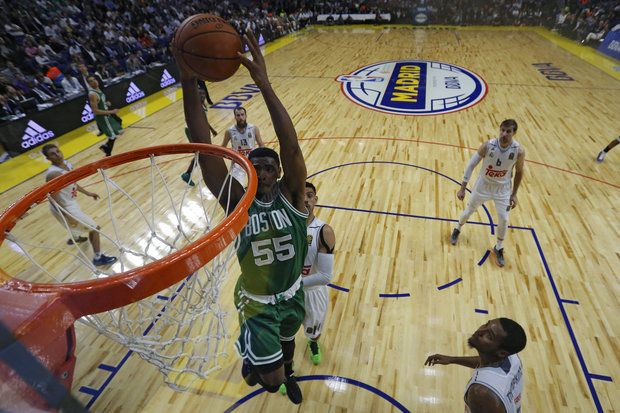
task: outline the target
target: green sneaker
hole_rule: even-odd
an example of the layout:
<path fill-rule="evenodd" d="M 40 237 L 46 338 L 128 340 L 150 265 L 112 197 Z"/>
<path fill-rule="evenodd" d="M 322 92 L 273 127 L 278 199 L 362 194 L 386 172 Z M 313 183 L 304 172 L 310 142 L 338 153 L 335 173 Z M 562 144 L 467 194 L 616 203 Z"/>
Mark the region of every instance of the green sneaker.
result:
<path fill-rule="evenodd" d="M 322 353 L 318 342 L 309 340 L 308 342 L 308 346 L 310 350 L 310 356 L 311 360 L 314 365 L 319 365 L 321 361 L 322 357 Z"/>
<path fill-rule="evenodd" d="M 283 382 L 280 386 L 279 390 L 280 394 L 285 395 L 283 396 L 287 395 L 287 392 L 286 387 L 284 383 Z"/>

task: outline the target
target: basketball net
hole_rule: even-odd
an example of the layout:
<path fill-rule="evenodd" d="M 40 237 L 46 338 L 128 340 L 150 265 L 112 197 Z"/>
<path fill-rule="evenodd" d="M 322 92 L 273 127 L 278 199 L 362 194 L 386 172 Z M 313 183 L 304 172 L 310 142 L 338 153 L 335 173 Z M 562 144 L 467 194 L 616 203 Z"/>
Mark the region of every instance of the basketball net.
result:
<path fill-rule="evenodd" d="M 190 181 L 196 184 L 194 188 L 179 177 L 187 166 L 188 157 L 153 156 L 107 169 L 100 169 L 80 185 L 92 192 L 98 192 L 102 199 L 95 203 L 80 196 L 80 207 L 97 222 L 99 228 L 73 214 L 48 194 L 49 205 L 33 205 L 28 212 L 5 237 L 14 255 L 25 264 L 22 269 L 9 272 L 14 276 L 27 281 L 65 283 L 90 279 L 102 279 L 129 272 L 159 261 L 166 256 L 187 247 L 227 219 L 219 202 L 224 193 L 230 194 L 232 179 L 230 173 L 219 194 L 211 194 L 204 184 L 199 172 L 198 153 L 194 153 Z M 236 240 L 204 266 L 158 293 L 128 305 L 97 314 L 86 315 L 78 320 L 135 352 L 160 370 L 167 384 L 176 390 L 188 389 L 195 379 L 205 378 L 220 366 L 220 360 L 226 356 L 225 340 L 229 337 L 225 322 L 227 315 L 220 304 L 221 288 L 236 251 Z M 104 254 L 118 257 L 118 261 L 109 268 L 93 266 L 91 249 L 88 242 L 80 243 L 74 227 L 78 224 L 98 233 Z M 33 220 L 65 231 L 51 239 L 40 239 L 24 232 Z M 51 217 L 50 207 L 61 211 L 61 226 Z M 244 169 L 233 161 L 237 174 Z"/>

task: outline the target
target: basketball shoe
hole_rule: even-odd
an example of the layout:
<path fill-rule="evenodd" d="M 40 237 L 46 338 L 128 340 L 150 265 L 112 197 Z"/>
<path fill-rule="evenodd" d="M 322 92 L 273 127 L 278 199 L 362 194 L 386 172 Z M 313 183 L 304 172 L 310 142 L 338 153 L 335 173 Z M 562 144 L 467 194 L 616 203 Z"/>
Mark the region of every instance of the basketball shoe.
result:
<path fill-rule="evenodd" d="M 322 354 L 321 349 L 318 342 L 309 340 L 308 342 L 308 346 L 310 350 L 310 358 L 313 364 L 315 365 L 319 365 L 321 361 L 322 357 Z"/>
<path fill-rule="evenodd" d="M 496 263 L 499 267 L 503 267 L 505 265 L 505 261 L 503 253 L 504 249 L 502 248 L 498 250 L 495 246 L 493 249 L 493 251 L 495 255 L 495 259 Z"/>
<path fill-rule="evenodd" d="M 451 236 L 450 240 L 452 245 L 456 245 L 461 231 L 455 228 L 452 233 Z"/>

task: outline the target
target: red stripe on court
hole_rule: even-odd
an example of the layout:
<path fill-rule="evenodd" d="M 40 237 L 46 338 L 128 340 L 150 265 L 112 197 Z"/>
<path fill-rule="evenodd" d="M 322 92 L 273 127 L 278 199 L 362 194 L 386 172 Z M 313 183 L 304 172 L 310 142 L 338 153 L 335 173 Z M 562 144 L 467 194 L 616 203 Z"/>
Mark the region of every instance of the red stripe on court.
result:
<path fill-rule="evenodd" d="M 419 139 L 397 138 L 373 137 L 312 137 L 310 138 L 298 138 L 299 141 L 324 140 L 342 140 L 346 139 L 361 140 L 372 140 L 395 141 L 411 142 L 441 146 L 471 150 L 477 150 L 477 148 L 471 148 L 466 146 L 444 143 L 420 140 Z M 615 184 L 583 174 L 541 162 L 530 160 L 526 160 L 525 162 L 546 167 L 597 182 L 616 188 L 620 189 L 620 185 Z M 112 176 L 116 177 L 124 175 L 151 167 L 147 166 L 128 171 Z M 275 140 L 265 141 L 265 143 L 277 143 L 276 139 Z M 161 163 L 163 164 L 178 160 L 168 160 Z M 86 186 L 101 182 L 100 180 Z"/>
<path fill-rule="evenodd" d="M 314 137 L 310 138 L 299 138 L 300 141 L 313 140 L 335 140 L 350 139 L 373 140 L 400 141 L 420 143 L 441 146 L 472 150 L 477 150 L 477 148 L 471 148 L 466 146 L 435 142 L 421 140 L 417 139 L 399 138 L 371 137 Z M 573 175 L 614 187 L 620 189 L 620 185 L 616 184 L 566 169 L 555 166 L 546 163 L 526 159 L 525 163 L 531 163 L 537 165 L 543 166 Z M 274 140 L 265 142 L 268 143 L 278 143 Z"/>

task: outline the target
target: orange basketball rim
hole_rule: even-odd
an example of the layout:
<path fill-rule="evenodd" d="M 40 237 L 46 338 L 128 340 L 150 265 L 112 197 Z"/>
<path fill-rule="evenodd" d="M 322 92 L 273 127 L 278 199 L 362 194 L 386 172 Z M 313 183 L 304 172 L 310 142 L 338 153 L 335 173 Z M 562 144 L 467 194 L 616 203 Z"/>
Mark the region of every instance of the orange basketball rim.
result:
<path fill-rule="evenodd" d="M 13 344 L 24 346 L 66 387 L 70 389 L 73 378 L 75 338 L 73 324 L 75 320 L 86 315 L 104 312 L 141 300 L 176 283 L 205 265 L 228 246 L 247 223 L 249 207 L 253 200 L 257 189 L 256 174 L 249 160 L 235 151 L 214 145 L 200 144 L 176 144 L 144 148 L 108 157 L 70 171 L 32 191 L 10 206 L 0 217 L 0 245 L 4 242 L 19 219 L 34 205 L 45 201 L 48 195 L 101 170 L 154 156 L 196 153 L 224 158 L 239 164 L 248 175 L 248 186 L 244 195 L 233 211 L 221 222 L 205 235 L 194 242 L 152 263 L 106 278 L 61 284 L 27 282 L 10 276 L 0 268 L 0 321 L 13 335 L 13 342 L 0 348 L 0 353 Z M 4 362 L 0 358 L 0 381 L 5 386 L 16 380 L 12 392 L 33 393 Z"/>

